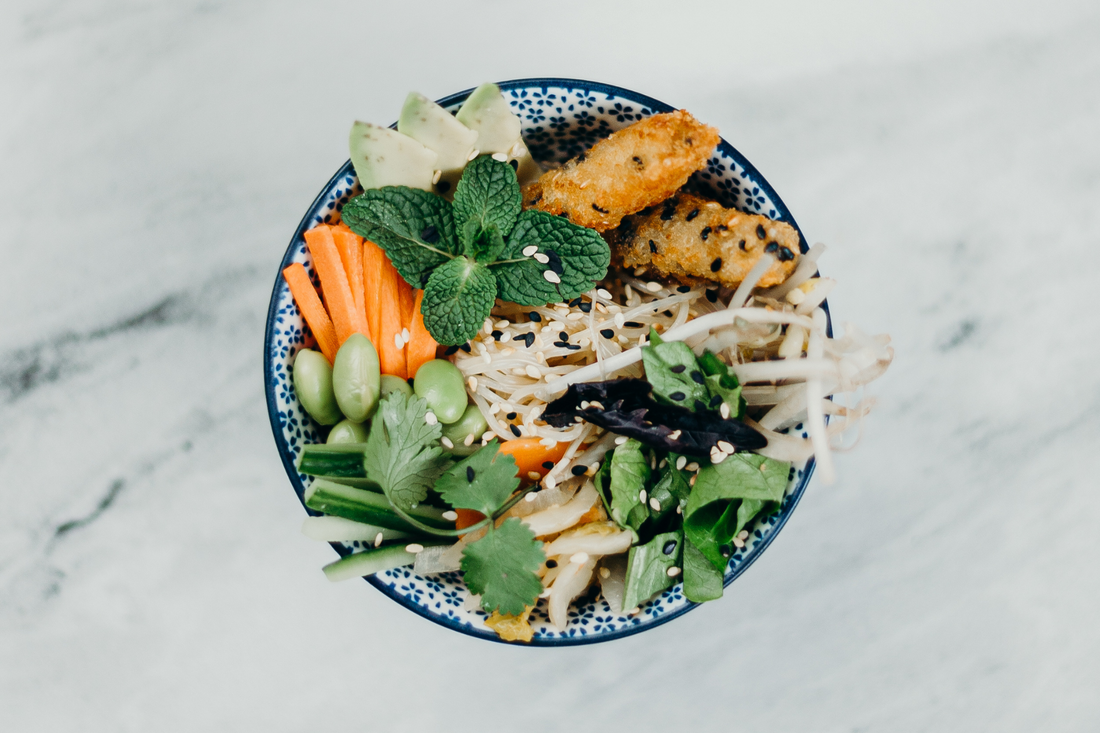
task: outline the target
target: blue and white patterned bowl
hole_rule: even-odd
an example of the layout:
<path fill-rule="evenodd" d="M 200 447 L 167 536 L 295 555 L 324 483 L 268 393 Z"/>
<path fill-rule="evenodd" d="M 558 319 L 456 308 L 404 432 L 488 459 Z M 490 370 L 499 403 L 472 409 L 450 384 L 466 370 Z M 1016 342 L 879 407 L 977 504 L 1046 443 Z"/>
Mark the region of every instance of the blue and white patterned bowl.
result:
<path fill-rule="evenodd" d="M 323 188 L 296 229 L 280 265 L 269 308 L 264 355 L 265 388 L 271 424 L 281 459 L 300 501 L 310 478 L 296 472 L 295 465 L 303 444 L 322 442 L 317 427 L 301 406 L 291 384 L 291 365 L 298 350 L 314 343 L 282 277 L 281 270 L 293 262 L 301 262 L 316 282 L 302 233 L 320 222 L 336 223 L 344 203 L 361 191 L 349 160 Z M 644 117 L 675 109 L 667 104 L 626 89 L 588 81 L 549 78 L 516 80 L 499 83 L 505 96 L 523 123 L 522 134 L 535 160 L 562 163 L 614 131 Z M 536 632 L 531 645 L 549 646 L 583 644 L 619 638 L 649 629 L 678 617 L 698 605 L 686 600 L 679 584 L 642 606 L 635 616 L 614 615 L 604 600 L 574 605 L 567 628 L 560 632 L 549 625 L 544 603 L 535 609 L 530 621 Z M 368 582 L 407 608 L 439 624 L 470 635 L 497 641 L 497 635 L 483 624 L 486 614 L 463 608 L 467 592 L 459 572 L 420 577 L 404 567 L 366 578 Z M 765 178 L 724 139 L 705 169 L 696 174 L 694 184 L 724 205 L 786 222 L 798 229 L 794 219 Z M 745 545 L 731 556 L 725 577 L 727 587 L 754 562 L 778 534 L 799 501 L 813 470 L 813 460 L 793 471 L 780 511 L 755 522 Z M 442 106 L 455 112 L 472 89 L 439 100 Z M 342 556 L 360 549 L 357 543 L 333 546 Z M 802 252 L 808 250 L 802 237 Z"/>

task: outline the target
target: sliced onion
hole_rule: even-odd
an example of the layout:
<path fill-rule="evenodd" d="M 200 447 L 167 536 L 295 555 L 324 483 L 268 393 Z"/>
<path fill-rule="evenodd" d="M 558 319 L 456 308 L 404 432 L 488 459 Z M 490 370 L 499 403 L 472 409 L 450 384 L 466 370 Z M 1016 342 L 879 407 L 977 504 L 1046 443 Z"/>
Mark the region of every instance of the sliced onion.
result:
<path fill-rule="evenodd" d="M 601 587 L 601 593 L 607 602 L 612 613 L 619 614 L 623 612 L 622 604 L 625 593 L 625 579 L 627 564 L 627 556 L 623 554 L 604 557 L 600 560 L 600 569 L 597 574 Z M 604 570 L 608 571 L 605 578 Z"/>
<path fill-rule="evenodd" d="M 545 536 L 563 531 L 575 525 L 580 518 L 600 499 L 592 481 L 587 481 L 572 499 L 563 506 L 553 507 L 525 516 L 522 520 L 533 531 L 536 536 Z"/>
<path fill-rule="evenodd" d="M 629 549 L 633 539 L 632 533 L 619 529 L 614 522 L 592 522 L 563 533 L 543 548 L 547 555 L 572 555 L 578 552 L 584 552 L 592 556 L 601 556 L 622 553 Z"/>
<path fill-rule="evenodd" d="M 595 557 L 590 557 L 583 563 L 566 562 L 554 580 L 549 596 L 548 611 L 551 624 L 563 631 L 568 621 L 568 608 L 571 602 L 585 590 L 591 581 L 596 561 Z"/>

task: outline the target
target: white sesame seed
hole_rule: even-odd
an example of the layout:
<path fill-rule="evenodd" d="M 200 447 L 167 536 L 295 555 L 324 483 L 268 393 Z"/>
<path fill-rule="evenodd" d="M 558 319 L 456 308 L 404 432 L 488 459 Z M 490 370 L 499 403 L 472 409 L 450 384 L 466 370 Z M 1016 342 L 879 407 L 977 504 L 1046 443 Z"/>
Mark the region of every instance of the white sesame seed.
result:
<path fill-rule="evenodd" d="M 438 424 L 438 417 L 432 412 L 430 411 L 425 414 L 425 422 L 429 425 L 434 425 Z"/>
<path fill-rule="evenodd" d="M 495 324 L 496 329 L 501 329 L 505 328 L 511 324 L 511 322 L 505 319 L 501 319 L 503 320 L 498 320 Z"/>
<path fill-rule="evenodd" d="M 483 361 L 486 365 L 488 365 L 492 363 L 492 356 L 490 353 L 486 352 L 482 357 Z"/>
<path fill-rule="evenodd" d="M 582 551 L 574 554 L 570 557 L 570 563 L 580 564 L 584 564 L 588 561 L 589 557 L 588 553 Z"/>
<path fill-rule="evenodd" d="M 529 471 L 527 475 L 529 480 L 536 481 L 541 478 L 541 474 L 535 471 Z"/>
<path fill-rule="evenodd" d="M 633 296 L 633 290 L 629 284 L 624 286 L 624 296 L 627 301 L 631 300 Z"/>
<path fill-rule="evenodd" d="M 638 267 L 634 269 L 633 274 L 635 277 L 639 277 L 645 274 L 647 271 L 645 267 Z"/>
<path fill-rule="evenodd" d="M 589 401 L 583 400 L 582 400 L 580 404 L 580 408 L 581 410 L 585 410 L 589 408 L 591 404 Z"/>
<path fill-rule="evenodd" d="M 689 484 L 690 486 L 694 486 L 696 482 L 696 480 L 698 476 L 697 474 L 693 474 L 689 480 Z"/>
<path fill-rule="evenodd" d="M 617 313 L 614 317 L 614 321 L 615 325 L 619 328 L 623 328 L 626 320 L 624 315 L 622 313 Z"/>
<path fill-rule="evenodd" d="M 786 294 L 785 299 L 792 305 L 796 306 L 802 303 L 805 299 L 805 293 L 798 288 L 794 288 Z"/>
<path fill-rule="evenodd" d="M 544 485 L 548 489 L 552 489 L 556 487 L 557 481 L 555 477 L 551 475 L 547 475 L 543 480 Z"/>
<path fill-rule="evenodd" d="M 713 462 L 714 458 L 719 455 L 723 455 L 723 453 L 717 446 L 713 446 L 710 450 L 710 456 Z"/>
<path fill-rule="evenodd" d="M 525 369 L 526 374 L 532 378 L 537 379 L 541 378 L 542 374 L 538 368 L 533 365 L 527 365 Z"/>
<path fill-rule="evenodd" d="M 670 567 L 667 571 L 667 575 L 670 577 L 675 577 L 679 575 L 681 571 L 681 568 L 675 567 Z"/>
<path fill-rule="evenodd" d="M 688 459 L 684 456 L 678 456 L 677 460 L 675 465 L 677 470 L 683 470 L 685 467 Z"/>
<path fill-rule="evenodd" d="M 538 252 L 538 245 L 529 245 L 522 250 L 522 254 L 526 257 L 530 257 Z"/>
<path fill-rule="evenodd" d="M 487 431 L 481 436 L 482 440 L 487 442 L 491 440 L 495 437 L 495 432 L 491 430 Z"/>
<path fill-rule="evenodd" d="M 652 292 L 658 292 L 663 287 L 659 283 L 650 281 L 645 284 L 646 289 Z"/>
<path fill-rule="evenodd" d="M 478 382 L 475 376 L 471 376 L 467 381 L 468 386 L 471 391 L 476 391 L 478 386 Z"/>
<path fill-rule="evenodd" d="M 597 409 L 602 410 L 606 409 L 602 403 L 598 401 L 593 401 L 589 404 L 594 408 Z"/>
<path fill-rule="evenodd" d="M 686 465 L 686 469 L 689 471 L 694 472 L 698 471 L 700 467 L 698 463 L 694 461 Z"/>
<path fill-rule="evenodd" d="M 554 284 L 558 284 L 561 282 L 560 278 L 554 271 L 550 270 L 543 271 L 543 277 L 549 282 Z"/>
<path fill-rule="evenodd" d="M 742 540 L 746 540 L 749 536 L 749 532 L 746 530 L 742 530 L 737 536 L 738 538 Z"/>
<path fill-rule="evenodd" d="M 527 502 L 534 502 L 536 499 L 536 492 L 530 492 L 524 496 L 524 500 Z"/>
<path fill-rule="evenodd" d="M 682 433 L 682 430 L 678 429 L 669 434 L 669 439 L 674 441 L 679 439 Z M 686 458 L 682 456 L 677 460 L 677 468 L 682 470 L 681 460 L 686 464 Z"/>
<path fill-rule="evenodd" d="M 647 499 L 647 493 L 645 489 L 641 489 L 639 493 L 638 499 L 640 503 L 645 504 Z"/>
<path fill-rule="evenodd" d="M 375 537 L 373 543 L 375 547 L 379 547 L 383 540 L 383 532 L 378 532 Z"/>
<path fill-rule="evenodd" d="M 493 326 L 492 322 L 490 318 L 486 318 L 483 323 L 482 330 L 486 335 L 492 334 Z"/>
<path fill-rule="evenodd" d="M 491 157 L 495 160 L 501 162 L 506 162 L 508 157 L 506 153 L 494 153 Z"/>
<path fill-rule="evenodd" d="M 659 464 L 658 467 L 660 469 L 664 469 L 667 465 L 668 463 L 667 459 L 662 459 Z"/>
<path fill-rule="evenodd" d="M 510 356 L 517 352 L 514 348 L 508 347 L 502 350 L 501 354 L 504 356 Z"/>
<path fill-rule="evenodd" d="M 658 512 L 661 511 L 661 505 L 659 501 L 654 498 L 650 498 L 649 505 L 653 510 Z"/>
<path fill-rule="evenodd" d="M 588 315 L 582 312 L 577 312 L 569 315 L 567 318 L 568 321 L 579 321 Z"/>
<path fill-rule="evenodd" d="M 744 547 L 745 545 L 744 541 L 739 537 L 735 537 L 732 542 L 734 546 L 739 549 Z"/>
<path fill-rule="evenodd" d="M 404 344 L 402 340 L 402 336 L 399 332 L 394 335 L 394 341 L 396 348 L 401 349 Z"/>
<path fill-rule="evenodd" d="M 510 149 L 508 155 L 513 158 L 517 158 L 525 151 L 521 142 L 517 141 Z"/>
<path fill-rule="evenodd" d="M 438 169 L 434 171 L 432 182 L 433 184 L 437 184 L 440 179 L 443 171 Z"/>
<path fill-rule="evenodd" d="M 729 442 L 720 440 L 716 443 L 718 448 L 725 453 L 729 454 L 733 454 L 735 450 L 734 446 Z"/>
<path fill-rule="evenodd" d="M 475 148 L 470 153 L 467 158 L 467 161 L 473 161 L 480 154 L 480 150 Z"/>
<path fill-rule="evenodd" d="M 600 466 L 599 462 L 595 462 L 589 466 L 585 472 L 585 475 L 590 476 L 594 476 L 598 471 Z"/>
<path fill-rule="evenodd" d="M 676 508 L 676 513 L 678 514 L 682 514 L 682 507 L 678 505 Z"/>
<path fill-rule="evenodd" d="M 606 300 L 612 300 L 612 294 L 605 289 L 599 288 L 597 291 L 598 296 Z"/>
<path fill-rule="evenodd" d="M 616 440 L 614 441 L 616 445 L 622 445 L 626 443 L 628 439 L 628 438 L 624 436 L 620 436 L 614 439 Z"/>
<path fill-rule="evenodd" d="M 711 454 L 711 459 L 713 464 L 718 464 L 725 460 L 730 454 L 729 454 L 716 450 Z"/>
<path fill-rule="evenodd" d="M 544 253 L 540 253 L 536 251 L 532 256 L 536 261 L 542 264 L 547 264 L 550 258 Z"/>
<path fill-rule="evenodd" d="M 491 414 L 495 415 L 499 413 L 502 409 L 500 403 L 493 403 L 490 409 Z"/>
<path fill-rule="evenodd" d="M 558 442 L 551 438 L 543 438 L 540 442 L 543 446 L 553 448 L 556 444 Z"/>
<path fill-rule="evenodd" d="M 605 579 L 609 578 L 611 573 L 609 569 L 605 567 L 601 567 L 599 571 L 601 578 Z"/>
<path fill-rule="evenodd" d="M 450 450 L 454 448 L 454 444 L 450 439 L 444 436 L 440 439 L 443 446 Z"/>
<path fill-rule="evenodd" d="M 640 611 L 640 607 L 635 607 L 626 613 L 629 615 L 636 615 L 641 612 Z"/>
<path fill-rule="evenodd" d="M 730 408 L 727 403 L 723 402 L 721 405 L 720 410 L 721 417 L 724 419 L 729 419 L 730 415 Z"/>
<path fill-rule="evenodd" d="M 407 344 L 411 339 L 411 335 L 408 328 L 404 328 L 401 333 L 402 339 Z"/>
<path fill-rule="evenodd" d="M 457 520 L 458 514 L 454 511 L 449 510 L 442 513 L 442 518 L 449 521 L 453 521 Z"/>

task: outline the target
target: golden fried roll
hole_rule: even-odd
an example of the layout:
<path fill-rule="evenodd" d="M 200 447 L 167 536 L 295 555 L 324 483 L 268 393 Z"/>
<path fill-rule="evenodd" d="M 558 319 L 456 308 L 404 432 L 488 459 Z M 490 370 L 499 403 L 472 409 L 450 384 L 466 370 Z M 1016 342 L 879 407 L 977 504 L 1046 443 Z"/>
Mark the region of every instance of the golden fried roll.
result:
<path fill-rule="evenodd" d="M 611 245 L 614 259 L 620 259 L 625 268 L 643 267 L 662 276 L 670 276 L 687 281 L 702 278 L 735 288 L 766 251 L 777 259 L 758 284 L 763 287 L 775 286 L 787 279 L 797 263 L 799 255 L 799 235 L 791 225 L 723 207 L 715 201 L 682 191 L 653 209 L 625 219 L 619 229 L 604 235 Z"/>
<path fill-rule="evenodd" d="M 687 182 L 692 173 L 704 167 L 719 141 L 718 131 L 695 120 L 688 112 L 682 110 L 652 116 L 637 122 L 596 143 L 589 151 L 569 161 L 561 168 L 547 172 L 524 190 L 524 206 L 557 215 L 564 214 L 574 223 L 603 232 L 617 227 L 622 218 L 665 200 Z"/>

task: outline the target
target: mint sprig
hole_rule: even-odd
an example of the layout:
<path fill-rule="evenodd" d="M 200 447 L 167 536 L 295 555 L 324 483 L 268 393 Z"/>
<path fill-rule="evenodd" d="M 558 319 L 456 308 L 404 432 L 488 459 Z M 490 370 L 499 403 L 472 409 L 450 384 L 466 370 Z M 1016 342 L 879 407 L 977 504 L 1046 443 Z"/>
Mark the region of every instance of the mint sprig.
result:
<path fill-rule="evenodd" d="M 429 192 L 396 185 L 370 190 L 350 200 L 343 208 L 343 219 L 353 231 L 382 246 L 400 274 L 412 287 L 425 289 L 422 310 L 426 327 L 438 344 L 459 345 L 474 337 L 488 315 L 497 297 L 523 305 L 540 305 L 576 298 L 605 276 L 610 260 L 610 249 L 598 233 L 543 212 L 521 211 L 521 193 L 514 169 L 507 164 L 484 155 L 468 164 L 456 189 L 454 204 Z"/>

